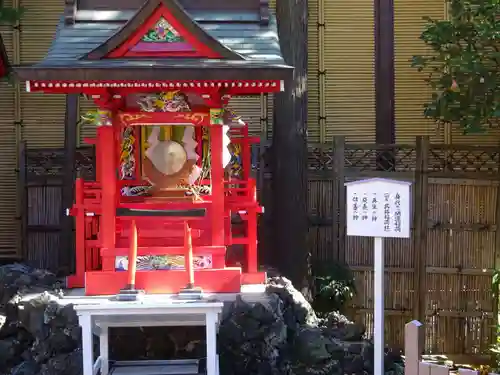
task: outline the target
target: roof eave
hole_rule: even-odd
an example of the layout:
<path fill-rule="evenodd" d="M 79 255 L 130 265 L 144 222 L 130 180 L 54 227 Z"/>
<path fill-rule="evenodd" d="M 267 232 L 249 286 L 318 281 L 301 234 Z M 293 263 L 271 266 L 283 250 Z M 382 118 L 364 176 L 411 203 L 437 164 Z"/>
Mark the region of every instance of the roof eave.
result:
<path fill-rule="evenodd" d="M 293 75 L 293 67 L 279 64 L 271 64 L 267 66 L 251 67 L 240 66 L 236 67 L 216 67 L 174 68 L 166 66 L 157 67 L 153 66 L 133 67 L 104 67 L 58 66 L 43 66 L 39 65 L 29 66 L 14 66 L 13 71 L 17 79 L 21 81 L 111 81 L 127 81 L 157 81 L 160 76 L 162 81 L 187 80 L 193 81 L 200 80 L 252 80 L 256 79 L 267 80 L 289 80 Z"/>

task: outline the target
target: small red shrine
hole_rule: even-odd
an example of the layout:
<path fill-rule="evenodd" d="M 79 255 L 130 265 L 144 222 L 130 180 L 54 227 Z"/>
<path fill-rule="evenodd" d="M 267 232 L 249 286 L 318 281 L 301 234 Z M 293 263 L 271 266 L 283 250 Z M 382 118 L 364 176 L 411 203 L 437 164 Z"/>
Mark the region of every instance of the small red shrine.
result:
<path fill-rule="evenodd" d="M 247 123 L 226 107 L 232 96 L 281 92 L 293 69 L 285 64 L 281 56 L 275 18 L 269 11 L 267 2 L 262 0 L 131 0 L 81 0 L 67 2 L 67 8 L 46 58 L 34 66 L 13 68 L 17 77 L 26 82 L 27 91 L 61 94 L 82 94 L 93 99 L 98 109 L 83 118 L 96 125 L 96 139 L 86 139 L 96 149 L 96 181 L 75 180 L 75 203 L 67 212 L 76 218 L 76 273 L 69 278 L 69 287 L 84 288 L 87 295 L 109 295 L 131 286 L 149 293 L 178 293 L 182 288 L 199 287 L 205 292 L 240 292 L 242 284 L 263 284 L 266 276 L 258 271 L 257 252 L 257 215 L 263 211 L 256 199 L 256 182 L 251 176 L 250 145 L 260 140 L 249 136 Z M 243 267 L 226 267 L 226 248 L 235 244 L 244 246 L 246 255 Z M 231 219 L 235 215 L 241 218 L 245 228 L 237 234 Z"/>

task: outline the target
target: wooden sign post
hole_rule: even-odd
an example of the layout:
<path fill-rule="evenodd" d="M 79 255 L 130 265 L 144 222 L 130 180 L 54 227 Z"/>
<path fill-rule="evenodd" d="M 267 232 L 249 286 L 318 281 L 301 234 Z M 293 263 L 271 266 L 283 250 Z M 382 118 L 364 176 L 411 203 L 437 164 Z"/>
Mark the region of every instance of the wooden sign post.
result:
<path fill-rule="evenodd" d="M 374 375 L 384 375 L 384 295 L 384 257 L 383 238 L 410 238 L 410 190 L 411 182 L 375 178 L 346 183 L 347 192 L 346 196 L 347 212 L 347 236 L 354 236 L 374 237 L 374 367 Z"/>

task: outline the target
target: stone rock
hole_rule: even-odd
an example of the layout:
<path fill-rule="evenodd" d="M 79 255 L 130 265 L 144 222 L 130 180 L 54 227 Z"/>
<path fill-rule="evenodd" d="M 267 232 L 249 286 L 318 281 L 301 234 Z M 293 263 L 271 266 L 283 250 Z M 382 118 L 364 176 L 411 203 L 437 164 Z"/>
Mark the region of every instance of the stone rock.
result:
<path fill-rule="evenodd" d="M 365 328 L 361 325 L 354 323 L 338 312 L 330 312 L 322 319 L 320 323 L 321 325 L 329 335 L 345 341 L 358 341 L 362 340 L 365 334 Z"/>
<path fill-rule="evenodd" d="M 42 375 L 83 375 L 82 355 L 81 351 L 82 350 L 78 349 L 68 353 L 61 353 L 57 354 L 52 357 L 45 363 L 41 367 L 39 374 Z"/>
<path fill-rule="evenodd" d="M 55 276 L 48 272 L 36 269 L 20 264 L 0 266 L 0 316 L 4 317 L 0 325 L 0 373 L 11 375 L 61 375 L 80 374 L 82 370 L 80 347 L 81 343 L 81 336 L 76 314 L 71 305 L 65 306 L 58 303 L 60 295 L 60 284 Z"/>
<path fill-rule="evenodd" d="M 286 350 L 288 333 L 282 311 L 284 303 L 276 296 L 267 304 L 249 304 L 238 298 L 232 305 L 230 311 L 226 313 L 220 325 L 218 338 L 219 354 L 222 374 L 238 373 L 253 374 L 280 374 L 281 360 L 280 354 Z"/>
<path fill-rule="evenodd" d="M 363 339 L 364 328 L 350 321 L 343 315 L 333 312 L 319 319 L 305 298 L 293 286 L 290 281 L 282 277 L 272 277 L 267 286 L 268 300 L 264 303 L 250 304 L 239 298 L 233 303 L 225 306 L 218 336 L 218 348 L 222 375 L 246 375 L 250 374 L 269 375 L 364 375 L 373 373 L 373 342 Z M 60 304 L 60 286 L 54 275 L 19 264 L 0 267 L 0 375 L 82 375 L 81 334 L 76 314 L 72 306 Z M 201 358 L 204 354 L 204 329 L 195 327 L 150 328 L 112 330 L 110 340 L 112 358 L 121 360 L 138 359 Z M 388 352 L 386 358 L 386 373 L 393 375 L 403 374 L 400 354 Z"/>
<path fill-rule="evenodd" d="M 14 297 L 19 294 L 24 294 L 28 292 L 42 292 L 49 289 L 55 291 L 60 287 L 57 278 L 51 273 L 47 271 L 32 268 L 25 265 L 16 263 L 8 265 L 0 266 L 0 308 L 4 307 Z"/>
<path fill-rule="evenodd" d="M 341 375 L 345 374 L 360 375 L 373 374 L 373 345 L 371 341 L 363 340 L 365 329 L 337 312 L 332 312 L 322 319 L 318 318 L 308 302 L 293 286 L 290 281 L 282 277 L 270 278 L 267 290 L 270 302 L 251 305 L 239 299 L 226 309 L 219 330 L 219 351 L 222 375 L 244 375 L 248 374 L 271 375 Z M 386 356 L 385 367 L 387 374 L 402 374 L 402 360 L 399 354 L 388 352 Z"/>
<path fill-rule="evenodd" d="M 286 324 L 289 329 L 293 329 L 305 324 L 305 325 L 318 326 L 319 320 L 314 311 L 309 303 L 299 291 L 293 287 L 292 282 L 284 277 L 273 277 L 268 280 L 268 284 L 265 291 L 269 294 L 276 294 L 283 302 L 283 314 Z"/>

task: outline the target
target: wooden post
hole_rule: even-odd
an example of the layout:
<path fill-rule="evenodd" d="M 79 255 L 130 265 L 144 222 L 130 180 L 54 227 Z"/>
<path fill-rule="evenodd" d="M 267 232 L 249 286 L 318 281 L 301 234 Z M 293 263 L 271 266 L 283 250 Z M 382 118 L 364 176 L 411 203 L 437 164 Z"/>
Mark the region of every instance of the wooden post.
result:
<path fill-rule="evenodd" d="M 84 182 L 82 178 L 77 178 L 75 182 L 75 199 L 77 210 L 75 221 L 76 226 L 75 237 L 75 252 L 76 250 L 75 259 L 76 257 L 75 277 L 71 286 L 74 287 L 84 287 L 85 282 L 86 262 L 86 257 L 85 230 L 86 228 L 84 206 Z"/>
<path fill-rule="evenodd" d="M 92 319 L 91 315 L 87 313 L 88 314 L 78 315 L 79 323 L 81 328 L 82 342 L 82 351 L 83 371 L 83 375 L 90 375 L 94 373 L 93 371 L 94 355 L 93 334 Z"/>
<path fill-rule="evenodd" d="M 344 262 L 345 258 L 346 207 L 345 202 L 345 168 L 345 136 L 334 136 L 333 157 L 333 169 L 334 177 L 333 186 L 335 195 L 332 200 L 333 204 L 332 214 L 333 218 L 333 233 L 334 237 L 333 242 L 336 247 L 337 261 Z"/>
<path fill-rule="evenodd" d="M 258 169 L 256 178 L 257 184 L 258 200 L 261 202 L 266 202 L 264 188 L 265 183 L 264 181 L 265 169 L 265 165 L 263 157 L 266 150 L 268 138 L 268 94 L 261 94 L 261 107 L 260 130 L 260 142 L 254 146 L 251 150 L 251 161 L 252 159 L 252 151 L 256 153 L 257 163 Z"/>
<path fill-rule="evenodd" d="M 99 355 L 101 359 L 101 364 L 100 375 L 108 375 L 109 373 L 110 362 L 109 359 L 109 328 L 105 325 L 101 325 L 99 335 Z"/>
<path fill-rule="evenodd" d="M 404 351 L 405 357 L 405 375 L 419 375 L 419 366 L 424 345 L 424 329 L 423 324 L 416 320 L 410 322 L 405 325 Z"/>
<path fill-rule="evenodd" d="M 417 154 L 414 191 L 413 196 L 414 208 L 413 212 L 414 234 L 414 249 L 415 289 L 418 293 L 415 297 L 414 314 L 419 321 L 425 321 L 426 316 L 426 252 L 428 228 L 428 169 L 429 141 L 429 137 L 417 137 Z"/>
<path fill-rule="evenodd" d="M 394 60 L 394 0 L 374 0 L 374 31 L 375 35 L 374 39 L 375 49 L 375 110 L 376 114 L 375 135 L 377 144 L 391 144 L 395 142 L 395 107 L 394 103 L 395 87 Z M 384 150 L 382 153 L 383 157 L 379 158 L 377 164 L 382 166 L 383 170 L 387 170 L 394 167 L 394 153 L 390 150 Z"/>
<path fill-rule="evenodd" d="M 98 156 L 100 167 L 100 181 L 102 201 L 102 210 L 100 226 L 100 235 L 102 239 L 102 249 L 115 249 L 116 221 L 116 198 L 117 174 L 115 162 L 115 158 L 107 154 L 101 149 Z M 99 139 L 99 145 L 109 145 L 111 151 L 114 147 L 115 143 L 113 127 L 108 125 L 102 125 L 97 128 L 97 136 Z M 103 271 L 112 271 L 115 269 L 109 269 L 112 263 L 106 262 L 106 270 L 103 262 Z"/>
<path fill-rule="evenodd" d="M 207 357 L 206 368 L 206 375 L 217 375 L 219 372 L 218 366 L 217 347 L 217 328 L 218 316 L 217 312 L 211 311 L 206 313 L 205 320 L 206 318 L 206 353 Z"/>
<path fill-rule="evenodd" d="M 334 136 L 333 141 L 333 154 L 332 183 L 332 231 L 333 241 L 332 241 L 334 256 L 338 260 L 340 251 L 339 240 L 340 203 L 338 195 L 341 188 L 341 183 L 338 176 L 339 172 L 340 165 L 340 160 L 341 158 L 343 163 L 343 154 L 340 158 L 338 147 L 337 149 L 338 143 L 342 142 L 342 136 Z"/>
<path fill-rule="evenodd" d="M 404 344 L 405 350 L 405 369 L 404 371 L 405 375 L 448 375 L 451 369 L 447 366 L 434 364 L 422 361 L 421 358 L 425 343 L 425 328 L 419 321 L 415 320 L 405 325 L 405 340 Z M 457 371 L 459 375 L 479 375 L 481 372 L 474 370 L 461 368 Z M 497 374 L 491 373 L 489 375 L 495 375 Z"/>
<path fill-rule="evenodd" d="M 24 140 L 19 143 L 18 158 L 18 168 L 17 172 L 18 192 L 18 214 L 20 219 L 19 234 L 19 248 L 20 250 L 19 255 L 21 259 L 27 259 L 27 237 L 28 211 L 27 196 L 28 192 L 27 188 L 26 143 Z"/>
<path fill-rule="evenodd" d="M 496 206 L 495 223 L 496 227 L 495 232 L 495 260 L 494 258 L 495 266 L 494 270 L 499 270 L 500 264 L 500 162 L 497 168 L 497 180 L 498 184 L 497 189 Z M 493 291 L 494 302 L 493 303 L 493 316 L 496 317 L 491 332 L 496 333 L 495 331 L 500 323 L 499 315 L 500 291 L 500 284 L 498 284 L 493 286 L 497 289 Z M 493 333 L 490 337 L 494 337 L 497 335 Z"/>

